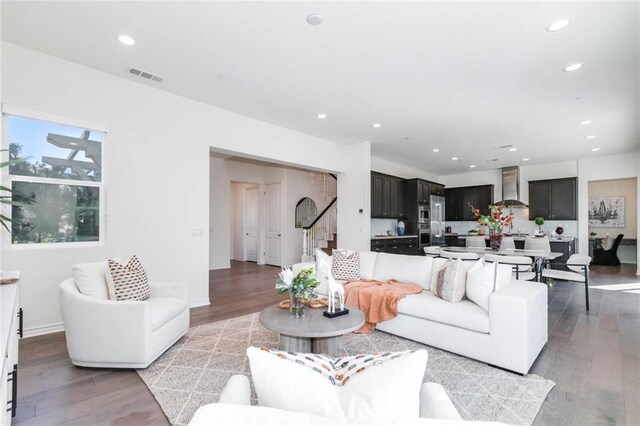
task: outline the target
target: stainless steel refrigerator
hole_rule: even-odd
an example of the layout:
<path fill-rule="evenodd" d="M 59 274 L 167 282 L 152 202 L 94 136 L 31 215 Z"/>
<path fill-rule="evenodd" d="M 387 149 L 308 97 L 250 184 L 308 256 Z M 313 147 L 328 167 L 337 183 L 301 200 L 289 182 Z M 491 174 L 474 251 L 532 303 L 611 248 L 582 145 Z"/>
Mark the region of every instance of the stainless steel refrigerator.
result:
<path fill-rule="evenodd" d="M 442 246 L 446 245 L 445 234 L 445 197 L 434 195 L 430 195 L 430 246 Z"/>

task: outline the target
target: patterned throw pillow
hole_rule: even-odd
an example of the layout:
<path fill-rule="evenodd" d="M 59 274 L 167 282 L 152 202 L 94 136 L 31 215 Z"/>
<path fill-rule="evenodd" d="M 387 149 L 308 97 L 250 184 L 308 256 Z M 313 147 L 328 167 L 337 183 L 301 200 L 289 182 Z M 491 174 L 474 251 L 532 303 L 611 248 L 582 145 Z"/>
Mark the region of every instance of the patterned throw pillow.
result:
<path fill-rule="evenodd" d="M 461 301 L 465 295 L 467 271 L 461 259 L 459 259 L 454 262 L 448 264 L 443 268 L 441 268 L 438 272 L 435 291 L 434 294 L 442 299 L 452 303 L 456 303 Z"/>
<path fill-rule="evenodd" d="M 325 377 L 332 384 L 336 386 L 345 386 L 351 377 L 355 375 L 363 372 L 370 367 L 383 364 L 383 362 L 400 358 L 412 353 L 416 351 L 390 352 L 375 354 L 361 354 L 353 356 L 348 356 L 336 358 L 321 354 L 288 352 L 261 347 L 260 349 L 276 356 L 282 359 L 286 359 L 309 368 Z"/>
<path fill-rule="evenodd" d="M 359 252 L 354 252 L 348 256 L 344 253 L 338 250 L 333 249 L 332 254 L 332 260 L 331 271 L 332 275 L 335 280 L 355 280 L 359 279 L 360 271 L 360 263 Z"/>
<path fill-rule="evenodd" d="M 150 298 L 150 289 L 147 275 L 142 265 L 135 255 L 124 266 L 115 260 L 109 259 L 108 263 L 110 274 L 107 274 L 107 281 L 110 299 L 119 301 L 126 300 L 133 300 L 142 301 Z"/>

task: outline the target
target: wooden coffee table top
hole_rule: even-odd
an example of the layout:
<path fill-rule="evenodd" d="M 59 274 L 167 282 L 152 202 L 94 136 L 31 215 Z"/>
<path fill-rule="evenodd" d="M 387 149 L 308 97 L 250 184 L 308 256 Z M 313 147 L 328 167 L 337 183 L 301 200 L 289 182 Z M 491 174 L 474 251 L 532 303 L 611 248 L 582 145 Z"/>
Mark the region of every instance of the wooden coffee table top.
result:
<path fill-rule="evenodd" d="M 349 314 L 334 318 L 328 318 L 323 315 L 327 308 L 320 308 L 314 309 L 306 306 L 304 312 L 304 317 L 300 318 L 294 318 L 289 315 L 289 309 L 280 309 L 276 304 L 261 311 L 259 318 L 262 325 L 271 330 L 287 336 L 312 338 L 333 337 L 340 336 L 359 329 L 365 323 L 365 317 L 363 312 L 356 308 L 351 306 L 344 306 L 349 309 Z"/>

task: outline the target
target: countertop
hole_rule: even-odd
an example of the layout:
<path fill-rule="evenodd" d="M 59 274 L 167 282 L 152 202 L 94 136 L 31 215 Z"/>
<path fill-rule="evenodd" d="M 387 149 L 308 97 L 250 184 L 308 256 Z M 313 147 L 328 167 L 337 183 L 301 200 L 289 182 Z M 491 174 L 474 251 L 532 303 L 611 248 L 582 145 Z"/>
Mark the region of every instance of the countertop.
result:
<path fill-rule="evenodd" d="M 383 236 L 379 235 L 381 236 L 372 236 L 371 239 L 389 239 L 408 238 L 418 238 L 418 235 L 407 235 L 399 236 L 395 235 L 389 236 Z"/>

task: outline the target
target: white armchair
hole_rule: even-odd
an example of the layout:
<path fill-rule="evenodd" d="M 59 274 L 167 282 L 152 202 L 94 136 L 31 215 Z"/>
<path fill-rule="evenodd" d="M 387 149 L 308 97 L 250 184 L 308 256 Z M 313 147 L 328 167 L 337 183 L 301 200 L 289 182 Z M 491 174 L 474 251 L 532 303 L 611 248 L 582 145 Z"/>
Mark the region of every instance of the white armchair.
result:
<path fill-rule="evenodd" d="M 80 293 L 74 279 L 70 278 L 61 283 L 60 288 L 61 308 L 65 329 L 68 352 L 73 364 L 86 367 L 124 368 L 145 368 L 186 333 L 189 327 L 188 289 L 186 283 L 150 283 L 151 292 L 150 299 L 143 301 L 119 301 L 105 300 Z"/>

